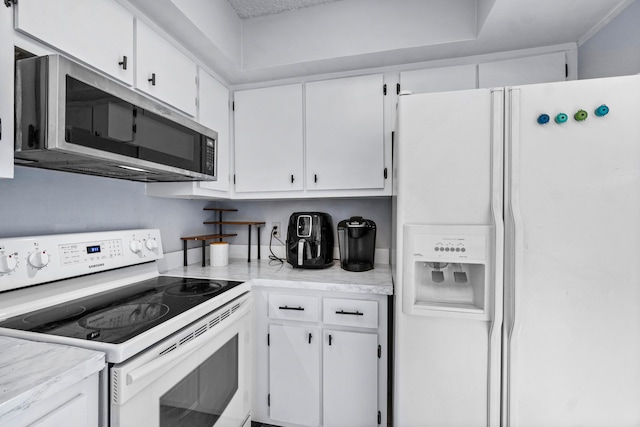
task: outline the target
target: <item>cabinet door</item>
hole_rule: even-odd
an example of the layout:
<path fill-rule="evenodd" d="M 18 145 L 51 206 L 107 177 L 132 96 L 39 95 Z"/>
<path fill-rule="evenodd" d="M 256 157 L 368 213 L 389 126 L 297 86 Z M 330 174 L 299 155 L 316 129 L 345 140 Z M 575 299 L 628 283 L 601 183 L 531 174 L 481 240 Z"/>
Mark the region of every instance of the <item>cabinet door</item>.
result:
<path fill-rule="evenodd" d="M 310 426 L 319 426 L 320 418 L 320 337 L 318 329 L 295 326 L 269 325 L 269 372 L 270 416 L 271 420 Z"/>
<path fill-rule="evenodd" d="M 366 427 L 378 425 L 378 336 L 374 333 L 366 333 L 342 331 L 325 330 L 323 340 L 323 427 L 359 426 Z"/>
<path fill-rule="evenodd" d="M 235 116 L 235 192 L 303 190 L 303 151 L 302 86 L 298 84 L 234 92 Z"/>
<path fill-rule="evenodd" d="M 308 83 L 306 87 L 306 182 L 308 190 L 355 189 L 383 189 L 384 185 L 383 75 L 369 75 Z"/>
<path fill-rule="evenodd" d="M 401 91 L 410 91 L 414 93 L 426 93 L 459 90 L 476 89 L 476 64 L 467 65 L 417 70 L 400 73 L 400 77 Z"/>
<path fill-rule="evenodd" d="M 192 116 L 196 116 L 197 77 L 197 68 L 194 62 L 174 46 L 150 28 L 140 20 L 136 20 L 136 88 Z"/>
<path fill-rule="evenodd" d="M 133 16 L 113 0 L 96 0 L 88 1 L 66 0 L 47 1 L 37 0 L 20 0 L 17 4 L 17 11 L 15 23 L 16 29 L 60 50 L 130 85 L 133 83 Z"/>
<path fill-rule="evenodd" d="M 564 51 L 554 53 L 515 59 L 480 64 L 478 69 L 479 85 L 480 88 L 486 88 L 502 86 L 523 85 L 529 84 L 562 81 L 566 80 L 566 59 Z"/>
<path fill-rule="evenodd" d="M 14 139 L 14 56 L 12 23 L 13 13 L 13 9 L 4 7 L 0 9 L 0 74 L 3 78 L 0 78 L 0 178 L 13 178 Z"/>
<path fill-rule="evenodd" d="M 218 132 L 217 161 L 217 181 L 203 181 L 198 183 L 201 188 L 225 191 L 229 191 L 230 159 L 229 126 L 229 92 L 227 88 L 216 80 L 213 76 L 200 69 L 199 78 L 198 117 L 201 124 Z"/>

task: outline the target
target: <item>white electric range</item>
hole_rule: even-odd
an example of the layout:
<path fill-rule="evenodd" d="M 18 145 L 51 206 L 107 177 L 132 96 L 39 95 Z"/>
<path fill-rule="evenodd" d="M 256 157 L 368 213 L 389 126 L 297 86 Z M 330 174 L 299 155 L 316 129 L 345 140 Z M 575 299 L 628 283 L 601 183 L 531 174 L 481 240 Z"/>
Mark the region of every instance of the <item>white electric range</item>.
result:
<path fill-rule="evenodd" d="M 250 425 L 251 301 L 249 284 L 240 282 L 163 275 L 158 272 L 157 260 L 163 257 L 160 233 L 155 229 L 114 231 L 37 236 L 0 239 L 0 335 L 69 345 L 105 352 L 108 367 L 100 381 L 101 407 L 101 426 L 174 426 L 246 426 Z"/>

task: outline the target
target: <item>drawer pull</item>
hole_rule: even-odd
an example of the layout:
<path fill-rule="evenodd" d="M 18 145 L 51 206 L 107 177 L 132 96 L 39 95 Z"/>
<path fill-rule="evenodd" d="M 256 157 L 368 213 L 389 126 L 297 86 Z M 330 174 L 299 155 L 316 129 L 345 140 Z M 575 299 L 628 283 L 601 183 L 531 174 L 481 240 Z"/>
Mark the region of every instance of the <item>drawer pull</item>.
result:
<path fill-rule="evenodd" d="M 346 315 L 350 315 L 363 316 L 363 313 L 359 312 L 360 311 L 350 312 L 342 310 L 334 312 L 337 314 Z"/>
<path fill-rule="evenodd" d="M 308 335 L 308 343 L 311 344 L 312 336 L 312 335 L 310 332 Z"/>
<path fill-rule="evenodd" d="M 304 307 L 298 306 L 298 307 L 280 306 L 279 309 L 282 310 L 288 310 L 303 311 L 305 310 Z"/>

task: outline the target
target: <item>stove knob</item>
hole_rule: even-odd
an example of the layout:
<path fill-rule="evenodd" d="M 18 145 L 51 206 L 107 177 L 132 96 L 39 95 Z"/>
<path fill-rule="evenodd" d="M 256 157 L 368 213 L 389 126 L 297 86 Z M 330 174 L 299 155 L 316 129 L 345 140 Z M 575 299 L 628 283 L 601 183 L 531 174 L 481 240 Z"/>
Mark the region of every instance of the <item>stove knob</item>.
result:
<path fill-rule="evenodd" d="M 153 251 L 157 249 L 159 247 L 155 238 L 151 238 L 146 240 L 145 245 L 148 250 Z"/>
<path fill-rule="evenodd" d="M 132 252 L 135 253 L 140 253 L 142 249 L 142 245 L 140 241 L 138 240 L 132 240 L 129 246 Z"/>
<path fill-rule="evenodd" d="M 17 265 L 17 261 L 16 257 L 12 254 L 10 255 L 0 255 L 0 274 L 5 274 L 10 273 L 16 269 Z"/>
<path fill-rule="evenodd" d="M 49 263 L 50 259 L 49 254 L 45 251 L 38 251 L 30 254 L 28 258 L 28 264 L 37 269 L 40 269 L 44 267 Z"/>

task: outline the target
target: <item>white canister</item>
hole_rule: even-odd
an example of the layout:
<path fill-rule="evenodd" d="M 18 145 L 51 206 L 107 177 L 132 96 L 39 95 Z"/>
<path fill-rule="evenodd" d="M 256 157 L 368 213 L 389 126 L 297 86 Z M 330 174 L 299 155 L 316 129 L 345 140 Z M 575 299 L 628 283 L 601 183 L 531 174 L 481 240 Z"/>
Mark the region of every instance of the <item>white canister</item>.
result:
<path fill-rule="evenodd" d="M 228 265 L 228 257 L 229 247 L 228 242 L 211 242 L 210 245 L 210 265 L 214 267 L 219 266 L 224 266 Z"/>

